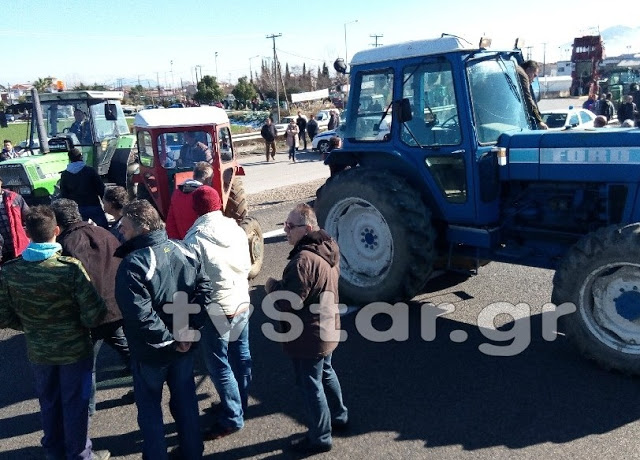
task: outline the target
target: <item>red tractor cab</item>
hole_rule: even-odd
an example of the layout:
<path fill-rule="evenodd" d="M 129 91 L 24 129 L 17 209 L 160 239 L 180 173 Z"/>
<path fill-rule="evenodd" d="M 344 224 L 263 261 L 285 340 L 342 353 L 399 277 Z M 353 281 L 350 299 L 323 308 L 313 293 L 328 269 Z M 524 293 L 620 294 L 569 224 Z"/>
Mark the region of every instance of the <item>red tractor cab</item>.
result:
<path fill-rule="evenodd" d="M 137 140 L 139 163 L 133 180 L 138 184 L 136 197 L 147 199 L 155 205 L 162 217 L 166 219 L 172 194 L 176 187 L 192 177 L 194 165 L 200 161 L 207 161 L 212 165 L 214 173 L 212 185 L 221 196 L 224 215 L 235 219 L 248 233 L 252 264 L 251 278 L 255 277 L 260 270 L 263 254 L 263 241 L 261 229 L 256 219 L 248 216 L 248 208 L 244 190 L 240 176 L 244 176 L 245 172 L 237 160 L 233 145 L 229 120 L 225 111 L 218 107 L 205 107 L 175 108 L 170 110 L 150 109 L 144 110 L 135 115 L 134 128 Z"/>

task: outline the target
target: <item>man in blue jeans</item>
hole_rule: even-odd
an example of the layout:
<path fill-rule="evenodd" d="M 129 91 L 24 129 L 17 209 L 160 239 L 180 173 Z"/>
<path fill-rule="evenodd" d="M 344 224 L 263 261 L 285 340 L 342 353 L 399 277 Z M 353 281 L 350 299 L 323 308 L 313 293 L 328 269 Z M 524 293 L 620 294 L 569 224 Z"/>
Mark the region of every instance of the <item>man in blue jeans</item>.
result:
<path fill-rule="evenodd" d="M 193 208 L 198 217 L 185 236 L 184 243 L 196 252 L 203 263 L 205 271 L 216 288 L 212 304 L 207 307 L 209 318 L 202 331 L 202 350 L 204 360 L 212 380 L 220 397 L 220 410 L 212 426 L 205 434 L 205 440 L 218 439 L 240 430 L 244 425 L 244 416 L 248 403 L 248 388 L 251 381 L 252 362 L 249 347 L 249 329 L 250 303 L 248 277 L 251 266 L 247 236 L 243 229 L 234 220 L 223 215 L 220 196 L 211 186 L 202 185 L 193 192 Z"/>
<path fill-rule="evenodd" d="M 289 244 L 294 246 L 289 255 L 289 262 L 284 270 L 282 280 L 268 279 L 264 287 L 274 302 L 277 310 L 298 316 L 303 328 L 295 332 L 296 338 L 283 343 L 284 350 L 292 360 L 297 383 L 303 394 L 308 430 L 306 436 L 292 441 L 290 448 L 298 452 L 309 453 L 328 452 L 332 447 L 332 431 L 342 431 L 348 428 L 348 411 L 343 401 L 340 383 L 332 365 L 332 353 L 337 346 L 340 334 L 340 318 L 338 308 L 338 288 L 340 255 L 338 246 L 328 233 L 318 227 L 316 215 L 311 207 L 306 204 L 299 204 L 288 215 L 284 228 Z M 284 328 L 294 333 L 295 322 Z M 295 293 L 295 300 L 290 297 Z"/>
<path fill-rule="evenodd" d="M 162 386 L 167 383 L 171 395 L 169 407 L 177 427 L 180 454 L 184 459 L 195 460 L 202 458 L 203 443 L 199 425 L 195 384 L 193 376 L 193 343 L 199 339 L 198 329 L 207 321 L 205 306 L 212 301 L 212 286 L 196 255 L 179 243 L 168 239 L 163 222 L 155 208 L 147 200 L 136 200 L 125 205 L 122 211 L 121 229 L 126 241 L 116 252 L 116 256 L 123 258 L 116 275 L 116 300 L 123 316 L 124 330 L 130 349 L 135 401 L 138 409 L 138 421 L 143 437 L 143 460 L 164 460 L 168 458 L 162 411 Z"/>

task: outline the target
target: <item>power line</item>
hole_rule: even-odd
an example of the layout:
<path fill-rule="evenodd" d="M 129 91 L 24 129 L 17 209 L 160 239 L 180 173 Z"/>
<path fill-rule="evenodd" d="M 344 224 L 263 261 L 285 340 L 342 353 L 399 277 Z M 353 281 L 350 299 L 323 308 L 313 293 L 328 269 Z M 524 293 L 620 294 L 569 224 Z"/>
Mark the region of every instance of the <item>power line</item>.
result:
<path fill-rule="evenodd" d="M 383 34 L 370 34 L 370 37 L 375 39 L 375 43 L 370 45 L 376 47 L 383 45 L 381 44 L 383 43 L 378 43 L 378 38 L 384 37 L 383 36 Z"/>
<path fill-rule="evenodd" d="M 318 59 L 302 56 L 292 53 L 288 52 L 278 48 L 277 51 L 281 53 L 296 57 L 303 59 L 308 60 L 325 63 L 327 61 L 325 60 Z"/>

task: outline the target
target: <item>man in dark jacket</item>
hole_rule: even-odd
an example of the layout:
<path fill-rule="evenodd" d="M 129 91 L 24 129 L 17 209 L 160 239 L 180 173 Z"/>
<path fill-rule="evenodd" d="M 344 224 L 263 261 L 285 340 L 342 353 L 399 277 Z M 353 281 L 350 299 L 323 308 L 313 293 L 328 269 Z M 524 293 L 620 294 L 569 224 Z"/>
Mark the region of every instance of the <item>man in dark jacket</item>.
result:
<path fill-rule="evenodd" d="M 618 110 L 618 121 L 622 124 L 624 121 L 629 119 L 635 122 L 635 119 L 638 113 L 636 105 L 633 101 L 633 95 L 628 95 L 624 97 L 624 102 L 621 103 Z"/>
<path fill-rule="evenodd" d="M 203 132 L 184 132 L 184 144 L 180 150 L 180 157 L 177 162 L 180 167 L 192 167 L 197 162 L 205 161 L 211 164 L 213 157 L 210 148 L 204 143 L 197 140 L 198 136 L 203 138 L 207 135 Z"/>
<path fill-rule="evenodd" d="M 275 141 L 277 134 L 275 127 L 272 123 L 271 117 L 267 119 L 261 130 L 261 135 L 265 141 L 266 155 L 266 161 L 269 162 L 269 153 L 271 148 L 271 158 L 275 161 L 276 148 Z"/>
<path fill-rule="evenodd" d="M 306 118 L 302 115 L 301 111 L 298 111 L 298 116 L 296 120 L 296 123 L 299 129 L 299 142 L 300 144 L 304 143 L 304 149 L 306 152 L 307 148 L 306 131 L 307 122 Z"/>
<path fill-rule="evenodd" d="M 298 297 L 303 306 L 293 304 L 287 300 L 277 300 L 275 306 L 277 310 L 298 316 L 304 326 L 296 338 L 283 344 L 284 351 L 292 358 L 297 383 L 301 388 L 307 411 L 308 432 L 305 437 L 295 440 L 290 444 L 293 450 L 306 453 L 325 452 L 332 449 L 332 430 L 344 430 L 348 423 L 348 411 L 343 402 L 340 383 L 331 363 L 332 353 L 337 346 L 340 334 L 340 318 L 338 308 L 338 288 L 340 255 L 338 245 L 324 230 L 320 230 L 313 209 L 305 204 L 299 204 L 289 214 L 285 224 L 285 231 L 289 244 L 295 246 L 289 255 L 289 262 L 284 270 L 282 280 L 268 279 L 265 285 L 266 293 L 273 293 L 274 298 L 279 299 L 278 291 L 288 291 Z"/>
<path fill-rule="evenodd" d="M 313 116 L 311 115 L 309 120 L 307 121 L 307 125 L 306 127 L 307 133 L 311 141 L 312 141 L 315 136 L 317 135 L 318 131 L 318 126 L 317 122 Z"/>
<path fill-rule="evenodd" d="M 122 316 L 115 299 L 115 276 L 121 260 L 113 255 L 120 245 L 119 241 L 106 229 L 91 224 L 82 220 L 77 204 L 73 201 L 68 199 L 58 199 L 52 203 L 51 207 L 54 212 L 61 232 L 56 241 L 62 246 L 63 255 L 73 257 L 81 261 L 92 283 L 104 301 L 107 307 L 107 313 L 100 323 L 90 331 L 94 349 L 94 356 L 92 383 L 92 390 L 89 409 L 89 415 L 95 414 L 96 367 L 97 355 L 104 341 L 123 357 L 127 369 L 130 369 L 129 358 L 129 350 L 122 326 Z"/>
<path fill-rule="evenodd" d="M 123 316 L 125 334 L 130 346 L 135 399 L 138 410 L 138 421 L 143 437 L 143 459 L 167 460 L 167 452 L 161 406 L 163 384 L 167 382 L 171 396 L 169 406 L 176 423 L 182 458 L 196 460 L 202 457 L 203 443 L 198 420 L 198 409 L 193 372 L 192 342 L 199 340 L 199 333 L 188 327 L 200 328 L 208 319 L 205 308 L 212 300 L 212 286 L 196 255 L 180 243 L 168 239 L 162 220 L 153 206 L 147 200 L 135 200 L 124 206 L 121 229 L 127 241 L 116 250 L 116 255 L 123 258 L 116 275 L 116 300 Z"/>
<path fill-rule="evenodd" d="M 549 128 L 543 120 L 537 104 L 532 94 L 531 87 L 531 83 L 538 76 L 539 66 L 537 62 L 530 60 L 523 62 L 522 66 L 518 66 L 516 69 L 518 77 L 524 97 L 529 117 L 533 118 L 536 125 L 534 128 L 545 130 Z"/>
<path fill-rule="evenodd" d="M 86 165 L 84 161 L 82 152 L 77 148 L 73 148 L 68 154 L 70 162 L 65 171 L 62 172 L 60 180 L 60 197 L 70 199 L 77 203 L 83 220 L 87 221 L 90 219 L 98 225 L 104 228 L 108 228 L 108 223 L 100 202 L 105 190 L 104 184 L 96 170 Z"/>
<path fill-rule="evenodd" d="M 106 188 L 102 199 L 103 201 L 104 211 L 112 216 L 114 220 L 109 227 L 109 231 L 117 238 L 120 243 L 124 243 L 125 241 L 124 237 L 120 231 L 120 220 L 122 216 L 122 209 L 129 201 L 129 195 L 126 189 L 121 186 L 111 186 Z"/>

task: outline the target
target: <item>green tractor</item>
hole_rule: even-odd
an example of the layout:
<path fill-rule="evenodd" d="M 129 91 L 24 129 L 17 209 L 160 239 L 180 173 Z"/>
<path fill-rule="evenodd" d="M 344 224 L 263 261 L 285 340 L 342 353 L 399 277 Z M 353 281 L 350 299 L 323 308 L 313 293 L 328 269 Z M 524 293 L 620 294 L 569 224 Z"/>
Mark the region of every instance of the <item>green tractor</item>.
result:
<path fill-rule="evenodd" d="M 53 93 L 32 94 L 30 105 L 32 115 L 29 127 L 29 138 L 25 144 L 30 154 L 0 163 L 0 176 L 3 180 L 3 186 L 21 194 L 29 204 L 47 204 L 56 193 L 61 173 L 68 164 L 68 151 L 75 146 L 82 151 L 85 162 L 96 169 L 105 182 L 126 187 L 134 194 L 130 166 L 134 161 L 136 153 L 135 137 L 130 132 L 121 104 L 123 93 L 116 91 L 66 91 Z"/>

